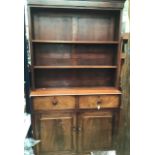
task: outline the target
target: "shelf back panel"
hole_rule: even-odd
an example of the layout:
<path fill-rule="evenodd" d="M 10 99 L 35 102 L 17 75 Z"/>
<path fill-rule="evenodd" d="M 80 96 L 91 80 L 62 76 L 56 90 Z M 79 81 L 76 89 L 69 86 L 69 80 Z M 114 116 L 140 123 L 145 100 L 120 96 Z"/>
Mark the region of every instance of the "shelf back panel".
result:
<path fill-rule="evenodd" d="M 32 13 L 32 23 L 33 39 L 40 40 L 69 40 L 67 41 L 77 40 L 77 41 L 81 40 L 94 41 L 92 40 L 99 41 L 113 41 L 118 40 L 118 33 L 116 28 L 118 19 L 119 17 L 119 11 L 103 11 L 99 10 L 94 11 L 86 10 L 78 10 L 78 11 L 70 9 L 69 10 L 61 9 L 50 9 L 46 8 L 43 9 L 33 8 Z"/>
<path fill-rule="evenodd" d="M 115 69 L 105 69 L 107 70 L 99 69 L 58 69 L 49 69 L 43 70 L 45 69 L 38 69 L 40 70 L 35 70 L 35 78 L 36 76 L 35 82 L 36 80 L 35 87 L 38 88 L 45 88 L 66 87 L 64 88 L 71 87 L 85 87 L 110 86 L 114 86 L 114 83 Z"/>
<path fill-rule="evenodd" d="M 33 31 L 34 39 L 51 40 L 72 40 L 72 33 L 71 35 L 72 29 L 72 18 L 66 15 L 60 14 L 54 14 L 47 12 L 39 12 L 33 15 Z"/>
<path fill-rule="evenodd" d="M 56 66 L 63 66 L 68 65 L 72 66 L 77 65 L 116 65 L 117 45 L 75 45 L 57 44 L 35 44 L 34 47 L 34 64 L 37 66 L 51 66 L 49 65 Z"/>

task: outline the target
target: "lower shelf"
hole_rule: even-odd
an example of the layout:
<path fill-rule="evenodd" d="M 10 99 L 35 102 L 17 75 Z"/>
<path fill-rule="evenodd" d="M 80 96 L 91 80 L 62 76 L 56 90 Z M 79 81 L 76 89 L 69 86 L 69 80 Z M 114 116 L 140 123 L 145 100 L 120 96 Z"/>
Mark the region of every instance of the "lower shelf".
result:
<path fill-rule="evenodd" d="M 54 96 L 61 95 L 83 95 L 100 94 L 121 94 L 121 91 L 118 89 L 114 87 L 87 87 L 81 88 L 77 87 L 73 87 L 71 88 L 57 88 L 49 89 L 51 88 L 47 89 L 38 89 L 32 90 L 30 96 L 49 96 L 56 95 Z"/>

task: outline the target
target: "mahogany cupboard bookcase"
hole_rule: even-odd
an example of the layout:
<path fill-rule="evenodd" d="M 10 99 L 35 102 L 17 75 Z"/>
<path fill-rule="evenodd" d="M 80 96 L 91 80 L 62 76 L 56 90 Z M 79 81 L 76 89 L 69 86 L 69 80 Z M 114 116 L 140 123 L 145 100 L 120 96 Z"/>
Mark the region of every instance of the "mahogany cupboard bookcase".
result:
<path fill-rule="evenodd" d="M 32 99 L 32 122 L 34 138 L 41 140 L 40 144 L 35 147 L 36 155 L 86 155 L 93 151 L 97 151 L 114 149 L 117 142 L 117 135 L 119 128 L 118 124 L 119 118 L 119 111 L 121 103 L 121 93 L 119 85 L 120 67 L 121 62 L 120 47 L 120 36 L 121 16 L 124 0 L 101 0 L 73 1 L 33 0 L 28 0 L 28 5 L 30 40 L 31 60 L 32 82 L 31 101 Z"/>

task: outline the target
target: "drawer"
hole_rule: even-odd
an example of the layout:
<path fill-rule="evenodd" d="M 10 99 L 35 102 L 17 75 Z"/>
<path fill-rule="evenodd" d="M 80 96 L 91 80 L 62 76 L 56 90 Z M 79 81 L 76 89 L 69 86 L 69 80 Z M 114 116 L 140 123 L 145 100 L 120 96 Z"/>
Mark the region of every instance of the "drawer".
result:
<path fill-rule="evenodd" d="M 94 109 L 99 108 L 112 108 L 119 107 L 119 105 L 120 101 L 119 103 L 120 96 L 118 95 L 93 95 L 89 96 L 80 96 L 79 99 L 79 108 L 82 109 L 92 109 L 96 108 Z"/>
<path fill-rule="evenodd" d="M 74 109 L 75 107 L 75 97 L 73 96 L 52 96 L 50 97 L 34 97 L 33 100 L 33 106 L 34 110 L 54 110 L 69 109 Z"/>

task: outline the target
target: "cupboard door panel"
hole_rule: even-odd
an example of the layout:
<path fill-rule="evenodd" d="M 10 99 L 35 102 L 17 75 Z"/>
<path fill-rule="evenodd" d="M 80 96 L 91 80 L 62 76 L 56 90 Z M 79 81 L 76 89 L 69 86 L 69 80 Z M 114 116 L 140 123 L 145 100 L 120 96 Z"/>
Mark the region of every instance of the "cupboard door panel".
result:
<path fill-rule="evenodd" d="M 57 152 L 70 151 L 74 151 L 75 149 L 75 136 L 73 130 L 74 125 L 75 127 L 75 117 L 70 114 L 66 114 L 52 115 L 48 114 L 50 115 L 42 115 L 41 119 L 40 120 L 40 128 L 41 150 L 42 153 L 47 152 Z"/>
<path fill-rule="evenodd" d="M 81 130 L 79 133 L 79 151 L 81 152 L 85 151 L 100 150 L 104 150 L 102 149 L 111 147 L 112 139 L 112 113 L 108 112 L 86 112 L 79 115 L 79 127 Z"/>

